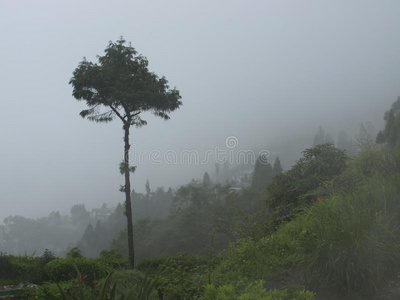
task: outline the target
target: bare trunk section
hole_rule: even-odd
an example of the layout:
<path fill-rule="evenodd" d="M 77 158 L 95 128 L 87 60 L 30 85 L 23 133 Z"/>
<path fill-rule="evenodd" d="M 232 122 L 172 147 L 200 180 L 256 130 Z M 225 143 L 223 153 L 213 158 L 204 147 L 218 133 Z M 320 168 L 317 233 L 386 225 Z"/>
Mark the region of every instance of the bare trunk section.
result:
<path fill-rule="evenodd" d="M 124 134 L 125 132 L 124 139 L 124 162 L 126 167 L 125 170 L 125 190 L 126 200 L 125 204 L 126 208 L 127 226 L 128 238 L 128 243 L 129 261 L 132 268 L 134 267 L 134 251 L 133 228 L 132 214 L 131 195 L 130 179 L 129 162 L 129 154 L 130 148 L 129 139 L 129 135 L 130 123 L 124 125 Z"/>

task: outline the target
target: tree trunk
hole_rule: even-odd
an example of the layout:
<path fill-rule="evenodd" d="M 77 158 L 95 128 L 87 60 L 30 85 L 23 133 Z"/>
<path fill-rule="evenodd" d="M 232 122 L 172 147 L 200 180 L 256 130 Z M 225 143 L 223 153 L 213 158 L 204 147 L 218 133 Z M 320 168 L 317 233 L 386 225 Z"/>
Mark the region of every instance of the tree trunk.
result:
<path fill-rule="evenodd" d="M 131 197 L 130 177 L 129 164 L 129 152 L 130 148 L 129 139 L 129 134 L 130 124 L 124 124 L 124 131 L 125 134 L 124 139 L 124 162 L 126 167 L 125 170 L 125 190 L 126 200 L 125 204 L 126 208 L 127 226 L 128 237 L 128 241 L 129 261 L 132 268 L 134 267 L 134 251 L 133 228 L 132 214 Z"/>

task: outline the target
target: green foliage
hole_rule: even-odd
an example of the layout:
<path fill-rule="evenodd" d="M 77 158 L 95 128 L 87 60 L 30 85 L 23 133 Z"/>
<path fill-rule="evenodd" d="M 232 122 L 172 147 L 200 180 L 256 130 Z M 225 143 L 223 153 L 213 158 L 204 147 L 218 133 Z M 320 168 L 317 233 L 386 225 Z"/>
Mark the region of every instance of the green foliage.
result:
<path fill-rule="evenodd" d="M 376 286 L 385 275 L 399 267 L 400 254 L 398 246 L 400 242 L 398 224 L 399 216 L 398 209 L 400 201 L 398 183 L 394 184 L 375 180 L 359 188 L 353 193 L 349 195 L 339 195 L 331 198 L 324 203 L 320 203 L 311 208 L 307 215 L 308 221 L 306 230 L 314 238 L 314 243 L 310 258 L 310 269 L 320 283 L 332 285 L 347 292 L 360 291 L 371 293 L 375 292 Z"/>
<path fill-rule="evenodd" d="M 141 281 L 138 285 L 133 286 L 129 288 L 125 287 L 124 285 L 120 285 L 118 289 L 119 291 L 122 295 L 121 299 L 128 299 L 126 300 L 132 299 L 143 300 L 158 299 L 158 293 L 156 289 L 157 282 L 154 278 L 153 280 L 146 275 Z"/>
<path fill-rule="evenodd" d="M 5 280 L 9 283 L 14 283 L 27 281 L 31 282 L 36 283 L 41 281 L 43 276 L 43 271 L 42 269 L 43 263 L 42 259 L 37 257 L 25 255 L 14 256 L 5 254 L 0 252 L 0 279 Z"/>
<path fill-rule="evenodd" d="M 178 90 L 169 88 L 167 80 L 163 77 L 159 77 L 148 70 L 148 61 L 144 56 L 138 55 L 135 49 L 126 43 L 122 38 L 114 43 L 110 42 L 108 46 L 105 50 L 105 55 L 98 57 L 98 63 L 89 62 L 85 60 L 80 63 L 78 67 L 74 70 L 73 75 L 69 83 L 73 86 L 73 96 L 78 100 L 85 100 L 89 108 L 81 112 L 80 115 L 87 118 L 92 121 L 101 122 L 108 122 L 113 120 L 115 116 L 121 119 L 125 125 L 131 125 L 142 126 L 148 124 L 139 115 L 140 112 L 149 111 L 155 115 L 165 119 L 169 119 L 168 113 L 178 109 L 181 104 Z M 106 108 L 105 112 L 100 111 L 101 107 Z"/>
<path fill-rule="evenodd" d="M 130 165 L 123 161 L 120 164 L 119 169 L 120 167 L 120 174 L 123 175 L 127 172 L 134 173 L 136 169 L 136 166 L 128 166 Z"/>
<path fill-rule="evenodd" d="M 279 157 L 276 157 L 275 162 L 274 160 L 273 171 L 273 176 L 275 176 L 281 174 L 283 171 Z"/>
<path fill-rule="evenodd" d="M 32 291 L 29 299 L 50 299 L 77 300 L 128 300 L 132 299 L 143 300 L 158 299 L 157 294 L 157 290 L 155 289 L 156 281 L 146 276 L 147 275 L 141 277 L 140 281 L 133 284 L 125 279 L 123 280 L 116 279 L 112 272 L 107 275 L 107 277 L 100 282 L 94 287 L 86 282 L 86 278 L 82 277 L 82 275 L 76 267 L 76 279 L 57 283 L 46 283 L 40 286 L 38 290 Z"/>
<path fill-rule="evenodd" d="M 276 176 L 268 187 L 268 202 L 270 210 L 274 212 L 275 223 L 278 224 L 289 220 L 297 213 L 303 209 L 303 206 L 316 201 L 321 195 L 316 195 L 312 191 L 319 187 L 323 188 L 325 183 L 344 172 L 348 163 L 348 156 L 341 150 L 329 143 L 327 144 L 318 145 L 303 152 L 303 157 L 288 171 Z"/>
<path fill-rule="evenodd" d="M 251 239 L 240 239 L 235 246 L 232 245 L 228 250 L 227 255 L 223 261 L 217 266 L 214 274 L 215 280 L 218 282 L 230 281 L 243 282 L 241 284 L 246 283 L 248 279 L 267 278 L 271 276 L 274 262 L 271 265 L 271 257 L 267 257 L 267 246 L 264 240 L 255 241 Z"/>
<path fill-rule="evenodd" d="M 103 263 L 109 265 L 112 269 L 116 270 L 117 269 L 126 268 L 130 265 L 126 257 L 122 255 L 119 251 L 114 250 L 110 249 L 112 250 L 103 250 L 101 251 L 99 260 Z"/>
<path fill-rule="evenodd" d="M 252 190 L 258 192 L 263 193 L 267 187 L 270 182 L 271 182 L 274 175 L 273 173 L 273 169 L 269 163 L 268 164 L 267 156 L 265 155 L 260 155 L 257 160 L 255 166 L 255 168 L 253 174 L 251 186 Z"/>
<path fill-rule="evenodd" d="M 303 289 L 289 289 L 281 291 L 276 290 L 268 291 L 263 287 L 265 281 L 259 280 L 251 283 L 247 286 L 241 291 L 237 292 L 233 285 L 229 284 L 220 286 L 217 288 L 213 285 L 207 285 L 205 292 L 205 300 L 251 300 L 255 299 L 266 300 L 313 300 L 315 294 L 311 292 L 307 291 Z"/>
<path fill-rule="evenodd" d="M 93 284 L 93 282 L 98 281 L 106 276 L 110 268 L 108 265 L 98 260 L 93 259 L 81 258 L 58 258 L 45 265 L 44 270 L 47 278 L 55 282 L 66 281 L 76 278 L 76 267 L 80 270 L 88 284 Z"/>
<path fill-rule="evenodd" d="M 44 299 L 49 300 L 64 299 L 62 300 L 72 299 L 76 300 L 80 299 L 84 300 L 85 299 L 92 299 L 93 291 L 91 287 L 87 286 L 81 285 L 77 279 L 73 280 L 56 283 L 45 283 L 40 286 L 35 292 L 32 292 L 32 299 Z"/>
<path fill-rule="evenodd" d="M 194 296 L 202 293 L 203 288 L 207 281 L 207 277 L 206 277 L 208 265 L 208 258 L 203 256 L 196 256 L 178 255 L 164 260 L 163 262 L 159 261 L 159 268 L 154 274 L 158 276 L 158 282 L 157 287 L 161 295 L 167 299 L 171 299 L 173 297 L 180 297 L 183 299 L 192 299 Z"/>
<path fill-rule="evenodd" d="M 10 256 L 5 254 L 5 253 L 0 252 L 0 279 L 4 279 L 9 278 L 9 274 L 11 273 L 12 267 L 11 258 Z"/>
<path fill-rule="evenodd" d="M 261 210 L 258 201 L 260 196 L 251 189 L 245 189 L 240 193 L 229 194 L 223 187 L 194 183 L 179 190 L 172 213 L 166 220 L 141 220 L 135 224 L 136 237 L 142 247 L 137 253 L 142 257 L 154 256 L 164 250 L 167 255 L 175 254 L 181 249 L 187 249 L 189 253 L 209 253 L 203 256 L 178 255 L 164 258 L 142 259 L 135 270 L 124 270 L 128 262 L 119 252 L 112 250 L 103 251 L 97 260 L 84 259 L 77 248 L 71 250 L 67 258 L 55 258 L 50 252 L 38 259 L 31 256 L 17 257 L 0 255 L 0 274 L 11 274 L 17 278 L 27 274 L 59 282 L 60 288 L 53 284 L 44 284 L 38 293 L 45 299 L 118 299 L 154 299 L 158 296 L 164 299 L 313 299 L 314 295 L 303 288 L 267 291 L 263 282 L 284 275 L 290 267 L 304 268 L 310 280 L 317 285 L 330 286 L 345 293 L 363 293 L 363 297 L 369 297 L 387 276 L 395 273 L 400 267 L 400 149 L 379 151 L 374 147 L 365 147 L 349 161 L 343 151 L 335 148 L 329 143 L 305 150 L 304 155 L 292 169 L 276 177 L 269 190 L 269 201 L 283 201 L 292 206 L 286 211 L 280 209 L 280 205 L 274 208 L 274 213 L 284 221 L 272 231 L 266 226 L 268 219 L 263 213 L 259 217 L 253 213 Z M 222 237 L 231 239 L 231 246 L 221 256 L 217 240 Z M 76 265 L 82 273 L 84 280 L 76 279 Z M 112 268 L 120 270 L 103 279 Z M 153 197 L 154 193 L 148 192 L 148 198 Z M 96 280 L 101 282 L 95 287 Z"/>
<path fill-rule="evenodd" d="M 213 281 L 220 284 L 227 282 L 235 282 L 235 286 L 243 287 L 250 282 L 259 279 L 269 279 L 279 274 L 285 266 L 290 266 L 297 265 L 305 261 L 305 256 L 301 243 L 297 238 L 298 233 L 285 226 L 285 231 L 281 230 L 273 235 L 256 240 L 249 238 L 239 240 L 235 245 L 231 245 L 221 262 L 217 265 L 213 274 Z"/>
<path fill-rule="evenodd" d="M 83 258 L 83 256 L 81 250 L 80 251 L 79 247 L 75 247 L 71 248 L 66 254 L 66 257 L 69 258 Z"/>
<path fill-rule="evenodd" d="M 280 240 L 292 240 L 297 242 L 297 246 L 289 243 L 288 253 L 298 252 L 304 256 L 313 281 L 323 285 L 332 286 L 346 293 L 359 292 L 367 294 L 373 294 L 381 280 L 400 266 L 400 233 L 399 229 L 400 221 L 400 174 L 398 167 L 400 160 L 396 150 L 391 155 L 369 149 L 359 154 L 352 162 L 348 170 L 333 181 L 334 188 L 331 195 L 318 202 L 311 205 L 293 220 L 281 227 L 271 238 L 272 244 L 276 244 Z M 355 185 L 352 189 L 347 185 L 341 186 L 344 180 L 340 177 L 345 175 L 347 179 L 350 175 Z"/>
<path fill-rule="evenodd" d="M 229 188 L 221 188 L 213 186 L 192 186 L 188 185 L 183 187 L 178 190 L 175 198 L 173 208 L 169 216 L 164 219 L 152 220 L 148 218 L 139 220 L 134 224 L 136 251 L 135 255 L 138 261 L 144 258 L 160 256 L 173 256 L 180 252 L 191 254 L 207 253 L 211 242 L 209 237 L 214 236 L 214 251 L 218 252 L 227 247 L 229 239 L 232 235 L 232 229 L 231 222 L 235 213 L 232 205 L 227 200 L 229 193 Z M 120 251 L 124 254 L 127 253 L 126 230 L 120 232 L 119 236 L 112 241 L 111 248 Z M 164 195 L 169 193 L 149 193 L 152 200 L 157 194 Z M 249 198 L 242 201 L 250 207 L 251 202 Z M 213 233 L 215 228 L 219 228 L 217 232 Z M 164 197 L 159 199 L 173 199 Z M 152 204 L 148 200 L 147 204 Z"/>
<path fill-rule="evenodd" d="M 56 259 L 56 257 L 53 252 L 48 249 L 45 249 L 45 250 L 41 257 L 40 257 L 42 264 L 45 264 L 51 261 Z"/>
<path fill-rule="evenodd" d="M 392 105 L 391 109 L 385 113 L 384 117 L 385 123 L 385 129 L 379 132 L 376 138 L 376 142 L 380 144 L 386 144 L 390 148 L 396 147 L 400 145 L 400 96 Z"/>

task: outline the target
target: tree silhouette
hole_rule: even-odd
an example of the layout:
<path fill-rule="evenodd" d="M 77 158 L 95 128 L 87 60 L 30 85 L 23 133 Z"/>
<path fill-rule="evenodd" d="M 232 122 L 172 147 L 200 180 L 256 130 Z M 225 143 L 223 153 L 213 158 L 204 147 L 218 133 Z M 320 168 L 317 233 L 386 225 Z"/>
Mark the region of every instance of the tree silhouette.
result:
<path fill-rule="evenodd" d="M 253 174 L 251 186 L 252 189 L 257 192 L 264 192 L 267 186 L 271 181 L 273 177 L 273 169 L 269 163 L 266 155 L 262 154 L 258 158 L 256 162 Z"/>
<path fill-rule="evenodd" d="M 129 137 L 131 126 L 141 127 L 148 123 L 139 115 L 147 111 L 166 120 L 170 118 L 169 113 L 179 108 L 181 104 L 179 91 L 175 89 L 170 89 L 166 77 L 159 77 L 148 70 L 148 61 L 144 56 L 138 55 L 135 49 L 130 45 L 125 45 L 126 41 L 122 38 L 114 43 L 110 41 L 104 55 L 98 57 L 98 63 L 88 62 L 85 58 L 73 72 L 73 76 L 69 83 L 73 86 L 73 96 L 78 100 L 85 100 L 88 108 L 80 112 L 81 116 L 95 122 L 109 122 L 116 118 L 122 120 L 124 133 L 124 159 L 120 166 L 120 172 L 125 178 L 125 185 L 120 190 L 125 193 L 126 200 L 125 205 L 127 220 L 128 242 L 130 265 L 134 267 L 134 253 L 132 219 L 130 172 L 134 172 L 135 167 L 130 166 L 129 155 L 130 146 Z"/>
<path fill-rule="evenodd" d="M 203 178 L 203 185 L 209 187 L 212 185 L 210 177 L 208 173 L 206 172 L 205 171 Z"/>
<path fill-rule="evenodd" d="M 385 128 L 379 132 L 376 138 L 376 142 L 379 144 L 386 144 L 389 148 L 395 147 L 400 145 L 400 96 L 392 105 L 390 110 L 386 112 L 384 116 L 385 124 Z"/>
<path fill-rule="evenodd" d="M 273 167 L 273 176 L 275 176 L 281 174 L 283 170 L 281 164 L 279 157 L 276 157 Z"/>

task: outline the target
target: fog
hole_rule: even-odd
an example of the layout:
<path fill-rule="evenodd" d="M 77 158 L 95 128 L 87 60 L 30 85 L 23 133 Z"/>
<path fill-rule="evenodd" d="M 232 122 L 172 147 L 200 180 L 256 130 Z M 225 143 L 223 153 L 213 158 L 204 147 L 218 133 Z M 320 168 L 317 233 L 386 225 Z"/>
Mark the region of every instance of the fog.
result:
<path fill-rule="evenodd" d="M 4 1 L 0 1 L 1 53 L 0 85 L 1 93 L 0 218 L 17 214 L 29 217 L 43 216 L 54 210 L 66 213 L 74 203 L 83 203 L 89 208 L 101 206 L 104 202 L 112 206 L 124 200 L 124 195 L 117 190 L 124 180 L 117 169 L 123 155 L 122 124 L 118 119 L 108 124 L 93 123 L 80 117 L 79 112 L 87 106 L 71 97 L 72 87 L 68 84 L 73 71 L 84 56 L 90 61 L 96 61 L 96 55 L 102 55 L 109 41 L 115 41 L 122 35 L 140 53 L 148 58 L 150 70 L 166 77 L 170 85 L 181 91 L 183 106 L 167 122 L 145 114 L 149 125 L 131 132 L 132 145 L 147 158 L 150 151 L 181 153 L 186 150 L 196 150 L 201 158 L 206 151 L 217 147 L 226 149 L 226 138 L 233 136 L 238 139 L 237 149 L 254 150 L 265 149 L 278 156 L 286 140 L 295 139 L 311 144 L 319 125 L 336 138 L 339 131 L 344 129 L 351 137 L 357 132 L 361 122 L 371 121 L 377 129 L 383 127 L 383 114 L 400 93 L 400 1 L 247 1 L 155 1 L 147 2 L 119 1 Z M 211 160 L 205 164 L 183 163 L 152 163 L 146 158 L 143 162 L 132 162 L 138 167 L 132 177 L 133 189 L 143 192 L 147 178 L 152 186 L 177 187 L 203 175 L 205 171 L 213 172 L 215 162 Z M 283 165 L 287 168 L 292 163 L 282 158 Z"/>

